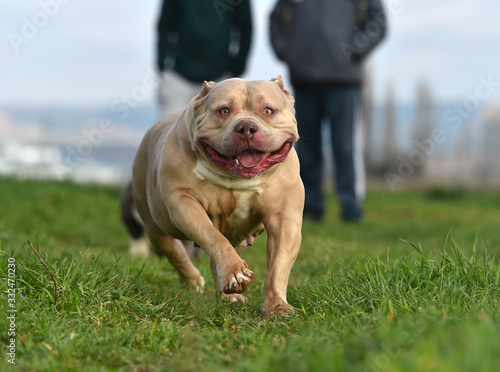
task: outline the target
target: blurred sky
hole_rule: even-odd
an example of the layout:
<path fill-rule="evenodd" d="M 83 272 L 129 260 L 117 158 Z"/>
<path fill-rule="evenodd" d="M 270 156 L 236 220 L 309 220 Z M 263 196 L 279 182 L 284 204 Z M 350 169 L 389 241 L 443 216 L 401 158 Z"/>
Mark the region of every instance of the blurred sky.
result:
<path fill-rule="evenodd" d="M 73 0 L 3 1 L 0 14 L 0 107 L 8 105 L 47 105 L 108 106 L 118 97 L 129 92 L 149 78 L 154 70 L 154 32 L 161 1 Z M 431 86 L 435 100 L 443 102 L 462 99 L 475 93 L 481 77 L 498 83 L 488 101 L 500 101 L 500 0 L 384 0 L 390 21 L 388 37 L 371 57 L 377 101 L 382 101 L 388 85 L 393 84 L 399 102 L 410 103 L 415 100 L 417 82 L 424 80 Z M 286 68 L 275 59 L 268 42 L 267 27 L 268 15 L 275 1 L 267 0 L 252 0 L 255 20 L 255 33 L 247 78 L 269 79 L 280 73 L 286 76 Z M 151 91 L 146 100 L 155 100 L 155 93 Z"/>

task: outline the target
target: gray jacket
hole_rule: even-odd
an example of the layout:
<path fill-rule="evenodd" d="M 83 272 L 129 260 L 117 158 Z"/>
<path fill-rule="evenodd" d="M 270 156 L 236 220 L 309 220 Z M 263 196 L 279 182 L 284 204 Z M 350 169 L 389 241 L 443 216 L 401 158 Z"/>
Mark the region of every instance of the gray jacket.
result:
<path fill-rule="evenodd" d="M 359 85 L 362 80 L 362 74 L 361 63 L 364 58 L 384 37 L 386 33 L 386 18 L 380 0 L 279 0 L 271 13 L 270 26 L 271 43 L 278 58 L 288 64 L 293 85 L 332 84 Z"/>

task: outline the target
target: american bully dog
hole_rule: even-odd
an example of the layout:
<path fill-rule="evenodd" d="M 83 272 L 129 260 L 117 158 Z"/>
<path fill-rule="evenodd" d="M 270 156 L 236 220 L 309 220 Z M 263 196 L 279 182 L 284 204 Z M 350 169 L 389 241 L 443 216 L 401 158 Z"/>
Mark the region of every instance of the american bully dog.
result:
<path fill-rule="evenodd" d="M 268 271 L 265 279 L 263 313 L 267 316 L 289 313 L 286 296 L 289 276 L 300 248 L 304 190 L 299 174 L 299 162 L 293 146 L 298 137 L 292 97 L 284 87 L 280 76 L 270 81 L 231 79 L 217 83 L 205 82 L 199 95 L 193 98 L 185 110 L 163 118 L 147 132 L 140 146 L 133 165 L 133 179 L 122 198 L 122 217 L 132 238 L 131 253 L 137 255 L 148 255 L 149 247 L 145 239 L 146 234 L 155 250 L 165 255 L 178 272 L 181 283 L 199 289 L 204 287 L 205 281 L 191 261 L 182 242 L 189 239 L 206 252 L 211 261 L 212 274 L 218 291 L 230 301 L 245 301 L 243 294 L 254 279 L 254 274 L 239 255 L 245 248 L 252 245 L 255 237 L 266 230 Z"/>

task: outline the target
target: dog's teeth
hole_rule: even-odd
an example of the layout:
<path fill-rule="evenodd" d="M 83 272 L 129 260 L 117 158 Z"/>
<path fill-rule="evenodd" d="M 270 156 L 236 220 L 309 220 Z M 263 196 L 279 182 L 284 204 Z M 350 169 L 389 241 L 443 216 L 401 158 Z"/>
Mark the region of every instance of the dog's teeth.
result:
<path fill-rule="evenodd" d="M 236 165 L 240 165 L 240 163 L 238 159 L 236 157 L 235 159 Z"/>

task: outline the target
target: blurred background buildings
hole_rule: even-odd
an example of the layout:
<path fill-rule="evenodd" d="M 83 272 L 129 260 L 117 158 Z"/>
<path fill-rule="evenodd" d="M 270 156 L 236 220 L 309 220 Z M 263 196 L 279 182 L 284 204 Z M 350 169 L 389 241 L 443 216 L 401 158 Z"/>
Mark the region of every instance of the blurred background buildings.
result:
<path fill-rule="evenodd" d="M 0 173 L 31 177 L 70 179 L 80 182 L 123 183 L 129 178 L 132 160 L 143 134 L 159 117 L 156 105 L 157 78 L 154 69 L 155 26 L 161 4 L 159 0 L 145 3 L 112 1 L 28 0 L 3 3 L 0 17 Z M 500 51 L 498 47 L 500 3 L 494 0 L 418 0 L 386 0 L 385 4 L 389 21 L 389 34 L 367 63 L 363 118 L 366 128 L 366 161 L 369 180 L 390 189 L 440 184 L 480 187 L 495 187 L 500 182 Z M 287 78 L 286 68 L 273 56 L 268 39 L 268 16 L 275 1 L 253 0 L 254 34 L 251 56 L 245 78 L 268 79 L 280 74 Z"/>

